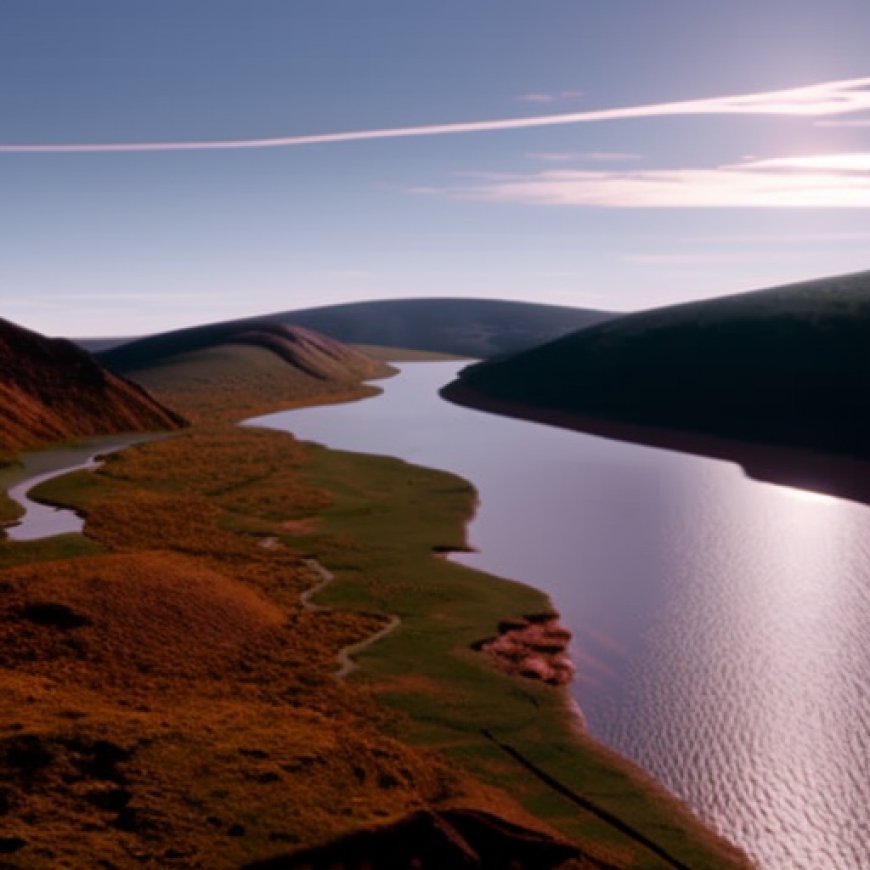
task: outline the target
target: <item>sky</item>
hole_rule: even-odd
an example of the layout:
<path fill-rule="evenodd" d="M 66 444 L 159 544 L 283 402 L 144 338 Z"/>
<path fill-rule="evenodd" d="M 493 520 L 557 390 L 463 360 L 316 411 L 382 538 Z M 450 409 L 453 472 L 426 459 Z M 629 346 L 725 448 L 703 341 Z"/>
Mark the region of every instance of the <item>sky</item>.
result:
<path fill-rule="evenodd" d="M 870 8 L 866 0 L 484 0 L 75 0 L 4 0 L 0 5 L 0 316 L 48 334 L 78 336 L 134 335 L 241 316 L 364 299 L 445 296 L 503 298 L 624 311 L 870 269 Z"/>

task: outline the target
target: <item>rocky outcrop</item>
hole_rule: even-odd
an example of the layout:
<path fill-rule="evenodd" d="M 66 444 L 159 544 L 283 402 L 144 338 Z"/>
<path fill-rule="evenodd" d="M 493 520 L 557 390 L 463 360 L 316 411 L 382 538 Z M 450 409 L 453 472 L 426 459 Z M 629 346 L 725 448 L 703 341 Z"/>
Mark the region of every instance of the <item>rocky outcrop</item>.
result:
<path fill-rule="evenodd" d="M 570 683 L 574 677 L 575 669 L 568 652 L 571 634 L 560 622 L 559 614 L 547 612 L 527 615 L 521 618 L 504 620 L 499 624 L 497 636 L 480 642 L 474 647 L 489 657 L 497 667 L 513 675 L 542 681 L 550 685 L 564 685 Z"/>
<path fill-rule="evenodd" d="M 182 418 L 156 401 L 142 388 L 102 367 L 96 360 L 71 342 L 61 339 L 51 339 L 0 319 L 0 448 L 12 451 L 73 437 L 178 428 L 184 423 Z"/>

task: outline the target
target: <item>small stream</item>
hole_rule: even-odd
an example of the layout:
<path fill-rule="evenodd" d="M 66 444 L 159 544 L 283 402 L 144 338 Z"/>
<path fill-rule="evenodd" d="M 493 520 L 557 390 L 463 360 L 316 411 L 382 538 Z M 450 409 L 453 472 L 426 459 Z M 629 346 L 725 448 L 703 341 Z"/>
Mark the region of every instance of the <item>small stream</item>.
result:
<path fill-rule="evenodd" d="M 87 440 L 68 447 L 23 453 L 20 457 L 20 464 L 0 471 L 0 489 L 5 489 L 9 497 L 20 505 L 26 513 L 15 522 L 3 530 L 7 538 L 14 541 L 32 541 L 64 534 L 81 533 L 85 521 L 75 511 L 43 504 L 30 498 L 29 493 L 40 484 L 52 479 L 77 470 L 95 468 L 100 464 L 100 457 L 148 439 L 139 433 L 123 436 L 114 436 Z"/>

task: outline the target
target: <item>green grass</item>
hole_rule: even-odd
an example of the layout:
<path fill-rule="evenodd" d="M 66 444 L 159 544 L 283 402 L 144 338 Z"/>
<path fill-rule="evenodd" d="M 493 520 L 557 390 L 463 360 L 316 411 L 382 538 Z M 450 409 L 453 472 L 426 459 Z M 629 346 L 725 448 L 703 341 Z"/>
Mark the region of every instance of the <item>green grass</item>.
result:
<path fill-rule="evenodd" d="M 168 357 L 144 368 L 127 371 L 126 375 L 194 422 L 212 423 L 219 420 L 226 421 L 264 414 L 303 402 L 311 403 L 359 390 L 361 395 L 376 392 L 373 388 L 361 386 L 359 379 L 348 372 L 345 378 L 320 378 L 290 364 L 278 354 L 261 347 L 230 344 L 225 344 Z M 391 372 L 386 365 L 375 370 L 383 376 Z"/>
<path fill-rule="evenodd" d="M 66 559 L 102 553 L 106 550 L 96 542 L 80 534 L 66 534 L 32 541 L 13 542 L 6 540 L 0 540 L 0 569 L 37 562 Z"/>
<path fill-rule="evenodd" d="M 13 455 L 6 453 L 0 452 L 0 528 L 18 519 L 23 514 L 23 509 L 6 494 L 6 490 L 13 485 L 16 472 L 20 470 L 20 466 Z"/>
<path fill-rule="evenodd" d="M 104 547 L 80 534 L 65 534 L 32 541 L 13 541 L 0 536 L 0 569 L 35 562 L 70 558 L 104 552 Z M 65 476 L 63 482 L 55 486 L 55 481 L 49 481 L 35 488 L 32 494 L 37 498 L 51 502 L 79 504 L 80 487 L 93 488 L 93 475 L 86 472 L 75 472 Z M 18 519 L 23 513 L 23 509 L 8 497 L 4 491 L 0 491 L 0 526 Z M 9 478 L 12 473 L 21 469 L 0 469 L 0 490 L 5 490 L 10 484 Z"/>
<path fill-rule="evenodd" d="M 481 734 L 486 729 L 567 786 L 630 824 L 690 866 L 709 868 L 735 866 L 733 857 L 660 788 L 577 730 L 566 691 L 503 675 L 490 667 L 470 645 L 493 634 L 501 618 L 552 608 L 548 598 L 530 587 L 474 571 L 433 555 L 433 547 L 461 547 L 475 492 L 467 482 L 444 473 L 407 465 L 400 461 L 319 449 L 313 456 L 309 479 L 333 492 L 337 499 L 318 534 L 295 540 L 337 575 L 317 601 L 334 607 L 375 610 L 400 616 L 401 627 L 360 654 L 354 679 L 370 686 L 382 702 L 408 716 L 396 719 L 399 738 L 437 748 L 477 776 L 514 794 L 530 811 L 550 821 L 567 835 L 608 848 L 629 849 L 636 854 L 637 866 L 660 866 L 662 862 L 536 779 Z"/>

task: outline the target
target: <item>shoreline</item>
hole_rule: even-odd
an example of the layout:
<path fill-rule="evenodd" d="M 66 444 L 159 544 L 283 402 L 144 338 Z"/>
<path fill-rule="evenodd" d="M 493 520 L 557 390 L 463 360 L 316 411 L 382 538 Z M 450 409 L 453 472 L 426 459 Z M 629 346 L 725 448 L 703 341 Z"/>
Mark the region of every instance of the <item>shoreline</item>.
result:
<path fill-rule="evenodd" d="M 442 398 L 454 404 L 477 411 L 565 429 L 603 438 L 733 463 L 740 466 L 746 476 L 761 483 L 799 489 L 870 505 L 870 460 L 790 446 L 744 441 L 709 434 L 593 417 L 562 410 L 543 408 L 486 395 L 455 380 L 440 391 Z"/>
<path fill-rule="evenodd" d="M 397 622 L 342 650 L 350 655 L 364 647 L 370 652 L 354 671 L 363 677 L 351 683 L 369 693 L 384 713 L 400 712 L 390 730 L 404 743 L 429 747 L 476 779 L 522 797 L 523 806 L 543 825 L 552 825 L 578 841 L 601 849 L 614 838 L 604 823 L 585 816 L 538 777 L 537 786 L 521 766 L 495 760 L 484 731 L 508 743 L 543 772 L 559 772 L 559 781 L 567 790 L 606 795 L 606 808 L 615 816 L 624 816 L 637 830 L 648 831 L 672 854 L 701 857 L 709 867 L 743 867 L 743 857 L 644 771 L 588 736 L 568 689 L 510 677 L 483 663 L 470 647 L 500 620 L 553 605 L 546 593 L 527 584 L 504 579 L 460 565 L 443 556 L 467 547 L 469 524 L 479 504 L 479 493 L 469 482 L 449 473 L 392 459 L 312 447 L 302 471 L 305 479 L 334 494 L 337 504 L 316 511 L 325 525 L 304 536 L 298 552 L 314 555 L 337 574 L 335 612 L 392 613 Z M 370 492 L 386 511 L 376 516 L 358 509 Z M 276 527 L 267 533 L 292 546 L 298 537 Z M 327 583 L 325 578 L 298 596 L 305 603 Z M 177 437 L 194 442 L 204 433 L 196 426 Z M 282 444 L 287 436 L 273 430 L 264 443 Z M 619 849 L 630 855 L 630 845 L 617 839 Z"/>

